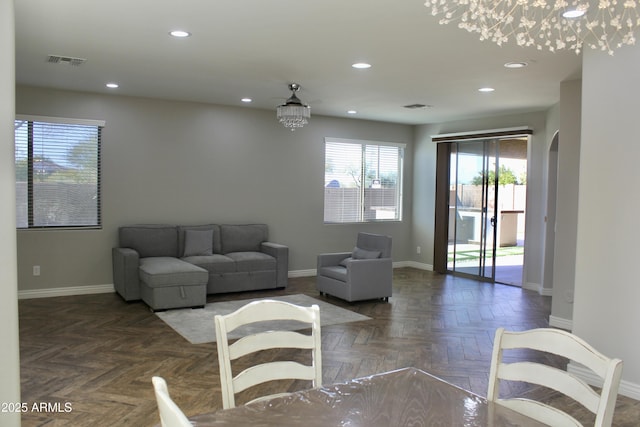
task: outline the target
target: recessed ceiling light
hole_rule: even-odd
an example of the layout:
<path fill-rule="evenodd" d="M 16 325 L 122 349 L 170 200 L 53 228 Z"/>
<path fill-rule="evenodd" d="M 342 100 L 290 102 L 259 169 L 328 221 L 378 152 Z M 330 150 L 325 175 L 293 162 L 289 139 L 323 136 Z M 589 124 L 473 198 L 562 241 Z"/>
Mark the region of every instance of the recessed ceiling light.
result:
<path fill-rule="evenodd" d="M 355 110 L 347 110 L 347 114 L 357 114 L 357 111 Z"/>
<path fill-rule="evenodd" d="M 585 15 L 586 11 L 587 10 L 581 9 L 576 9 L 572 10 L 568 10 L 566 11 L 561 15 L 565 18 L 569 19 L 573 19 L 581 17 Z"/>
<path fill-rule="evenodd" d="M 483 92 L 492 92 L 496 89 L 489 87 L 484 87 L 479 89 L 478 90 L 478 91 Z"/>
<path fill-rule="evenodd" d="M 110 82 L 106 84 L 106 87 L 109 88 L 114 89 L 119 87 L 119 84 L 114 82 Z"/>
<path fill-rule="evenodd" d="M 358 69 L 366 69 L 371 68 L 371 64 L 362 62 L 358 63 L 356 63 L 352 64 L 352 67 Z"/>
<path fill-rule="evenodd" d="M 509 62 L 504 64 L 504 67 L 512 69 L 524 68 L 524 67 L 528 66 L 528 63 L 523 61 L 517 61 L 513 62 Z"/>
<path fill-rule="evenodd" d="M 253 101 L 252 100 L 251 98 L 242 98 L 241 101 L 245 103 L 249 103 Z"/>
<path fill-rule="evenodd" d="M 172 37 L 183 38 L 191 36 L 191 33 L 183 30 L 174 30 L 169 33 Z"/>

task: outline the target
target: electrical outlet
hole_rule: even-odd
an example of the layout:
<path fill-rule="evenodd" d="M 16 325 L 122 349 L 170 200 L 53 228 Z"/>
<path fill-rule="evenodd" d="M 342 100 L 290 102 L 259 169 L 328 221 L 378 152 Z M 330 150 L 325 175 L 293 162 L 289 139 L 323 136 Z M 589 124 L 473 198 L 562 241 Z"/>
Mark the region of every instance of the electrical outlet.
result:
<path fill-rule="evenodd" d="M 565 299 L 567 303 L 573 303 L 574 301 L 574 294 L 573 290 L 569 290 L 565 291 Z"/>
<path fill-rule="evenodd" d="M 40 276 L 40 266 L 38 265 L 34 265 L 33 268 L 33 276 Z"/>
<path fill-rule="evenodd" d="M 421 247 L 419 246 L 418 245 L 416 250 L 417 254 L 421 254 Z"/>

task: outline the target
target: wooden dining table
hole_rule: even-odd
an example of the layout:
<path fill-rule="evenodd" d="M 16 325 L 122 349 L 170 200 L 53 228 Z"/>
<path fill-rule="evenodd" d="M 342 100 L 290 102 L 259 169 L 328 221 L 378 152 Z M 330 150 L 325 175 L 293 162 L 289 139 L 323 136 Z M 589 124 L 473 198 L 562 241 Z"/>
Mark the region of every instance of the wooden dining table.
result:
<path fill-rule="evenodd" d="M 540 426 L 545 425 L 456 386 L 416 368 L 405 368 L 397 370 L 303 391 L 295 392 L 285 396 L 238 407 L 189 417 L 195 427 L 225 426 L 280 427 L 292 426 L 313 427 L 343 426 L 348 427 L 374 427 L 419 426 L 465 427 Z"/>

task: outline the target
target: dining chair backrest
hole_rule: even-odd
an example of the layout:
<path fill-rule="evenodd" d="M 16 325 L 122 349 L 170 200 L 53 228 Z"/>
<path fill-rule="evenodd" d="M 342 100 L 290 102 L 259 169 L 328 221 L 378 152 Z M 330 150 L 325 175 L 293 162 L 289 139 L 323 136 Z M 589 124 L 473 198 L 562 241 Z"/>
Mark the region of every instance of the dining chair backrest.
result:
<path fill-rule="evenodd" d="M 169 394 L 166 382 L 162 377 L 154 376 L 152 379 L 162 427 L 192 427 L 192 425 L 185 415 L 177 405 L 171 398 Z"/>
<path fill-rule="evenodd" d="M 605 356 L 579 337 L 566 331 L 550 328 L 542 328 L 519 332 L 511 332 L 500 328 L 496 331 L 491 364 L 487 399 L 507 407 L 535 419 L 554 426 L 579 426 L 583 425 L 571 415 L 547 404 L 524 398 L 499 398 L 499 380 L 520 381 L 549 388 L 559 392 L 579 403 L 595 415 L 595 427 L 606 427 L 611 426 L 623 364 L 620 359 L 612 359 Z M 510 349 L 530 349 L 558 355 L 587 368 L 602 380 L 600 393 L 576 376 L 566 371 L 533 361 L 517 361 L 505 364 L 503 351 Z"/>
<path fill-rule="evenodd" d="M 269 381 L 291 379 L 311 381 L 314 388 L 322 387 L 322 379 L 320 321 L 319 305 L 304 307 L 277 300 L 260 300 L 252 302 L 229 314 L 215 316 L 215 321 L 223 405 L 224 409 L 235 407 L 235 394 L 254 386 Z M 232 361 L 250 354 L 278 348 L 298 349 L 305 353 L 310 352 L 310 365 L 290 360 L 278 360 L 257 364 L 241 371 L 234 377 L 232 373 Z M 270 330 L 246 334 L 230 345 L 228 334 L 242 326 L 259 322 L 283 321 L 288 320 L 301 322 L 300 329 L 311 329 L 310 334 L 287 330 Z M 285 393 L 280 393 L 260 397 L 249 402 L 271 398 Z"/>

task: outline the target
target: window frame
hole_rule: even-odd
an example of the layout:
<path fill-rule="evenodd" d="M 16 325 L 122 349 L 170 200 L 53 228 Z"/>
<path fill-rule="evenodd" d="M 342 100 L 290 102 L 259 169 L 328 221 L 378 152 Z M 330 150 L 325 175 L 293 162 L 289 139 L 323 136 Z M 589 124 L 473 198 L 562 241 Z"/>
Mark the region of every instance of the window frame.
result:
<path fill-rule="evenodd" d="M 324 137 L 324 152 L 325 172 L 323 178 L 324 182 L 323 205 L 323 223 L 328 225 L 337 224 L 359 224 L 387 222 L 402 222 L 403 218 L 403 202 L 404 198 L 403 189 L 404 173 L 406 149 L 407 144 L 403 143 L 379 141 L 328 137 Z M 396 214 L 394 218 L 366 218 L 366 185 L 360 185 L 358 216 L 358 220 L 348 220 L 344 221 L 328 220 L 326 215 L 327 211 L 327 155 L 328 144 L 332 143 L 341 144 L 352 144 L 360 147 L 361 155 L 360 160 L 361 164 L 360 171 L 360 182 L 365 184 L 367 177 L 367 172 L 371 170 L 367 168 L 367 147 L 390 147 L 398 149 L 398 157 L 395 171 L 396 173 L 395 208 Z"/>
<path fill-rule="evenodd" d="M 97 133 L 96 152 L 97 150 L 96 167 L 96 192 L 97 196 L 96 205 L 96 219 L 95 224 L 79 225 L 35 225 L 33 212 L 34 206 L 33 182 L 34 176 L 33 166 L 34 164 L 34 143 L 32 131 L 28 130 L 27 145 L 27 226 L 18 227 L 18 223 L 15 228 L 19 231 L 32 230 L 81 230 L 102 229 L 102 179 L 101 175 L 102 169 L 102 139 L 103 129 L 107 123 L 103 120 L 69 118 L 46 116 L 28 115 L 16 114 L 14 121 L 14 128 L 19 121 L 28 123 L 29 129 L 33 129 L 33 123 L 38 123 L 66 125 L 74 125 L 96 127 Z M 15 133 L 14 134 L 14 151 L 16 146 Z"/>

